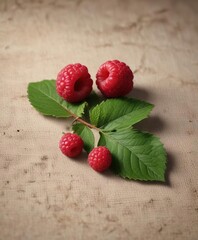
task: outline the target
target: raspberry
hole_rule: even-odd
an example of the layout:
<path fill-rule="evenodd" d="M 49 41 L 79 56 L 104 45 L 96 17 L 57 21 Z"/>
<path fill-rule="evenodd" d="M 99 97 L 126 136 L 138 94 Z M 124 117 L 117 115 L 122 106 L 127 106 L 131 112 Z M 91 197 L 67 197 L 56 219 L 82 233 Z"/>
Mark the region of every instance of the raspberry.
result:
<path fill-rule="evenodd" d="M 92 90 L 92 86 L 93 82 L 88 71 L 87 67 L 78 63 L 74 64 L 70 64 L 63 68 L 59 73 L 57 77 L 56 85 L 56 89 L 59 95 L 69 102 L 79 102 L 83 100 L 90 94 Z"/>
<path fill-rule="evenodd" d="M 59 145 L 59 147 L 63 154 L 67 156 L 72 158 L 77 156 L 82 152 L 83 146 L 84 145 L 83 141 L 80 136 L 76 135 L 78 134 L 67 133 L 65 134 L 64 134 L 60 140 Z"/>
<path fill-rule="evenodd" d="M 124 63 L 117 60 L 111 60 L 113 61 L 108 61 L 101 65 L 96 75 L 96 82 L 97 86 L 100 90 L 105 96 L 110 98 L 123 96 L 129 93 L 133 88 L 133 74 L 130 68 Z"/>
<path fill-rule="evenodd" d="M 110 151 L 105 147 L 104 146 L 100 146 L 95 148 L 89 153 L 88 158 L 88 162 L 89 164 L 95 171 L 102 172 L 107 169 L 111 165 L 112 159 Z"/>

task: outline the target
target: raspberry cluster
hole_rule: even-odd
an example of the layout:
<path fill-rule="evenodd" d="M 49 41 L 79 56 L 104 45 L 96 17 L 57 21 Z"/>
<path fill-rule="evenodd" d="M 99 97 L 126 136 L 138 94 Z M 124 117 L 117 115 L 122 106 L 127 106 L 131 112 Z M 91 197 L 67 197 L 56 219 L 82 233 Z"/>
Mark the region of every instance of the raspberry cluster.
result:
<path fill-rule="evenodd" d="M 99 68 L 96 75 L 96 84 L 98 88 L 105 97 L 110 98 L 122 97 L 129 93 L 133 88 L 133 81 L 134 75 L 130 68 L 123 62 L 116 60 L 111 60 L 113 61 L 108 61 L 102 64 Z M 93 81 L 88 71 L 87 67 L 79 63 L 74 64 L 70 64 L 63 68 L 58 74 L 56 84 L 56 89 L 58 94 L 67 101 L 73 103 L 80 102 L 84 100 L 88 97 L 92 90 Z M 110 151 L 104 146 L 100 146 L 95 148 L 89 153 L 88 158 L 88 163 L 95 171 L 102 172 L 109 168 L 112 161 L 112 157 Z M 62 136 L 59 143 L 59 147 L 63 154 L 71 158 L 76 157 L 81 154 L 84 144 L 82 138 L 76 134 L 72 133 L 67 133 Z"/>

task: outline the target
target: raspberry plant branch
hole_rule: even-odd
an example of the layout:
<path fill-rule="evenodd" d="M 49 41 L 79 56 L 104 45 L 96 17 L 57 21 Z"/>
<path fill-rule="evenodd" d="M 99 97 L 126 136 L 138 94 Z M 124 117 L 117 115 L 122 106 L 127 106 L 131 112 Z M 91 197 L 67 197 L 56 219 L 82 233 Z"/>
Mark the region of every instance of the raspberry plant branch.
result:
<path fill-rule="evenodd" d="M 92 129 L 94 129 L 98 131 L 102 130 L 101 129 L 96 127 L 97 126 L 95 126 L 79 117 L 75 114 L 68 110 L 66 111 L 68 112 L 70 116 L 74 118 L 74 120 L 72 124 L 74 124 L 76 121 L 83 124 Z"/>
<path fill-rule="evenodd" d="M 78 122 L 83 124 L 92 129 L 94 129 L 100 132 L 101 130 L 102 129 L 98 128 L 95 126 L 87 122 L 81 118 L 78 117 L 76 120 Z"/>
<path fill-rule="evenodd" d="M 31 104 L 35 109 L 44 115 L 62 118 L 66 118 L 70 117 L 74 118 L 72 130 L 81 137 L 84 143 L 84 149 L 89 153 L 94 147 L 95 138 L 91 129 L 94 129 L 98 131 L 100 135 L 98 146 L 106 146 L 110 151 L 113 157 L 111 168 L 115 173 L 124 178 L 147 181 L 165 181 L 164 176 L 166 165 L 166 153 L 163 145 L 158 138 L 151 134 L 135 130 L 132 126 L 138 122 L 148 117 L 154 105 L 141 100 L 128 98 L 118 98 L 105 100 L 99 103 L 94 95 L 90 96 L 90 99 L 85 102 L 74 104 L 68 102 L 64 100 L 57 94 L 56 89 L 55 80 L 44 80 L 40 82 L 30 83 L 28 86 L 28 97 Z M 89 120 L 86 119 L 85 108 L 89 113 Z"/>

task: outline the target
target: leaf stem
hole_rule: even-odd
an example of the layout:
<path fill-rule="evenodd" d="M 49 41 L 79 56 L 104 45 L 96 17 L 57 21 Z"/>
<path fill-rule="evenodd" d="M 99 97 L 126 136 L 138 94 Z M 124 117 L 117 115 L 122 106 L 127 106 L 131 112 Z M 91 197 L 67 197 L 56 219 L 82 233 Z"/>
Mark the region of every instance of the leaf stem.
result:
<path fill-rule="evenodd" d="M 89 128 L 96 129 L 98 131 L 100 131 L 100 129 L 93 125 L 85 121 L 81 118 L 77 118 L 76 121 L 77 121 L 89 127 Z"/>
<path fill-rule="evenodd" d="M 67 112 L 74 118 L 74 121 L 73 122 L 77 121 L 83 124 L 92 129 L 94 129 L 98 131 L 100 131 L 100 129 L 93 125 L 87 122 L 81 118 L 77 116 L 77 115 L 73 113 L 69 110 L 67 108 Z"/>

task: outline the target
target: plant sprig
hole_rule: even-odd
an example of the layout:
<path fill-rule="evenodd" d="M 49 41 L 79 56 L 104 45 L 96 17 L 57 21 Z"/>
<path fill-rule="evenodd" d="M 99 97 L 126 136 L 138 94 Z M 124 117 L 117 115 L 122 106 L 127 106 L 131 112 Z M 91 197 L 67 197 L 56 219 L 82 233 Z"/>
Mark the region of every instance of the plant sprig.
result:
<path fill-rule="evenodd" d="M 105 100 L 100 102 L 94 93 L 86 101 L 76 104 L 72 104 L 64 100 L 56 93 L 55 80 L 44 80 L 39 82 L 31 83 L 28 86 L 28 97 L 31 104 L 35 109 L 44 115 L 66 118 L 70 117 L 74 117 L 73 131 L 79 135 L 80 135 L 84 142 L 84 148 L 88 153 L 94 148 L 94 136 L 92 129 L 98 130 L 100 137 L 97 145 L 107 146 L 112 153 L 113 159 L 111 168 L 115 173 L 124 178 L 137 180 L 152 181 L 165 181 L 164 177 L 166 166 L 166 153 L 162 144 L 158 138 L 151 134 L 139 131 L 134 129 L 133 125 L 148 117 L 154 106 L 147 102 L 141 100 L 123 97 L 119 98 Z M 88 112 L 88 117 L 86 116 L 85 112 Z"/>

